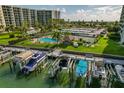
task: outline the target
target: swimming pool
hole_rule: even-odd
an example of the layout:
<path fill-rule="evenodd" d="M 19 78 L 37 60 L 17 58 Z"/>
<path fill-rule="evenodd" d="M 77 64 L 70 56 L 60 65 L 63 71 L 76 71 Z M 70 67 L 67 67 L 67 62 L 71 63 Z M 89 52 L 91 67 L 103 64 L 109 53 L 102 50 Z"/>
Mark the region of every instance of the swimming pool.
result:
<path fill-rule="evenodd" d="M 52 38 L 39 38 L 38 40 L 42 42 L 46 42 L 48 43 L 55 42 L 53 43 L 57 42 L 57 40 Z"/>
<path fill-rule="evenodd" d="M 83 76 L 87 71 L 87 61 L 83 60 L 79 60 L 78 64 L 76 66 L 76 76 Z"/>

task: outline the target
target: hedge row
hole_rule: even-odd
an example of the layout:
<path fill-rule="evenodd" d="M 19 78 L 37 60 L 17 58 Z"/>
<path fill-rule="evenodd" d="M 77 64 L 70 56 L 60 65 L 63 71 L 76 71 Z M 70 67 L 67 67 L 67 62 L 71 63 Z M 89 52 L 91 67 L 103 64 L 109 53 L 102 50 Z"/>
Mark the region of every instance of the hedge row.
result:
<path fill-rule="evenodd" d="M 8 41 L 9 45 L 13 45 L 26 39 L 24 38 L 19 38 L 15 40 Z"/>
<path fill-rule="evenodd" d="M 5 33 L 1 32 L 0 35 L 0 36 L 3 35 L 14 34 L 20 34 L 20 32 L 16 32 L 18 31 L 14 32 L 10 32 L 9 33 L 7 32 L 3 32 Z"/>

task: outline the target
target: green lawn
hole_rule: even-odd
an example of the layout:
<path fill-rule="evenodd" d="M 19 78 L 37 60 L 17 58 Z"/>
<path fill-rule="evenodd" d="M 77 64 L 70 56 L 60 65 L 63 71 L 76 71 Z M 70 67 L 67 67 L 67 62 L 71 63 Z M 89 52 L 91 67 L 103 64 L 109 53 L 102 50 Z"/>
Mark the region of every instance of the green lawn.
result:
<path fill-rule="evenodd" d="M 26 40 L 21 42 L 20 42 L 15 45 L 18 46 L 22 46 L 36 48 L 53 48 L 57 46 L 57 44 L 42 43 L 34 44 L 30 41 L 32 40 Z"/>
<path fill-rule="evenodd" d="M 62 49 L 66 50 L 70 50 L 82 52 L 89 52 L 102 53 L 107 45 L 108 45 L 107 42 L 107 40 L 104 40 L 102 37 L 95 46 L 96 47 L 88 47 L 82 46 L 84 45 L 77 47 L 79 48 L 76 48 L 72 46 L 68 46 Z"/>
<path fill-rule="evenodd" d="M 72 46 L 62 47 L 63 50 L 69 50 L 83 52 L 89 52 L 103 54 L 110 54 L 119 55 L 123 55 L 124 57 L 124 50 L 123 52 L 124 48 L 124 47 L 121 46 L 116 42 L 115 41 L 102 38 L 101 38 L 95 46 L 96 47 L 88 47 L 80 46 L 77 48 L 76 48 Z"/>
<path fill-rule="evenodd" d="M 0 44 L 7 45 L 8 45 L 8 41 L 18 39 L 16 38 L 9 38 L 9 34 L 3 34 L 5 35 L 0 35 Z"/>

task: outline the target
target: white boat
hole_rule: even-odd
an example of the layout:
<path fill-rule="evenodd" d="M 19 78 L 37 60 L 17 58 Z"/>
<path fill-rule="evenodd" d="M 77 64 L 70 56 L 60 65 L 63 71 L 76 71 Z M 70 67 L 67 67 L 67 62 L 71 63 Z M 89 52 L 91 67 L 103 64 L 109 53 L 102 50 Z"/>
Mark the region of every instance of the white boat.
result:
<path fill-rule="evenodd" d="M 46 53 L 40 52 L 39 53 L 35 53 L 27 63 L 22 69 L 22 72 L 29 74 L 27 73 L 34 71 L 36 67 L 37 68 L 46 58 Z"/>
<path fill-rule="evenodd" d="M 121 82 L 124 83 L 124 67 L 121 65 L 116 65 L 115 68 L 118 76 Z"/>

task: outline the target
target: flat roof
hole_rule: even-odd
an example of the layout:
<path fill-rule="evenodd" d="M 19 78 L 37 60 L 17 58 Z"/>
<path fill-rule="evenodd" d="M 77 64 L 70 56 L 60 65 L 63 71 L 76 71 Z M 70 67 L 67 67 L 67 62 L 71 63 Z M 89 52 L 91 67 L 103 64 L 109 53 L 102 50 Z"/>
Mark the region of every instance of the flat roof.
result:
<path fill-rule="evenodd" d="M 28 51 L 24 52 L 19 53 L 21 54 L 16 55 L 16 57 L 21 58 L 23 60 L 24 60 L 30 56 L 34 54 L 33 53 L 32 51 Z"/>
<path fill-rule="evenodd" d="M 94 35 L 98 35 L 105 29 L 96 29 L 86 28 L 88 29 L 84 28 L 73 28 L 69 29 L 63 29 L 60 31 L 65 32 L 69 32 L 77 34 L 76 33 L 82 34 L 81 33 L 92 36 Z"/>

